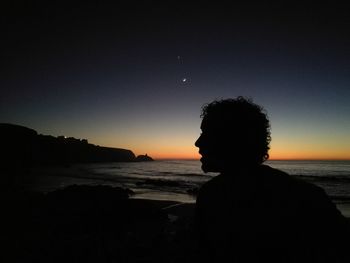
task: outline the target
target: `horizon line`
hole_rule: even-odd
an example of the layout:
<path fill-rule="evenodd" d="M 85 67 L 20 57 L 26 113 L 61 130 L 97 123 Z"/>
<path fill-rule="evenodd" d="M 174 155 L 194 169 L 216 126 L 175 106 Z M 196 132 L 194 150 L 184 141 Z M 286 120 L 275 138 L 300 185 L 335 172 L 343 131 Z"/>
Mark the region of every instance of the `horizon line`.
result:
<path fill-rule="evenodd" d="M 347 158 L 342 159 L 338 158 L 273 158 L 265 161 L 265 162 L 270 161 L 350 161 L 350 158 L 346 159 Z M 152 159 L 161 161 L 170 160 L 179 160 L 196 161 L 200 161 L 200 158 L 170 158 L 172 157 L 168 158 L 163 157 L 165 158 L 154 158 Z"/>

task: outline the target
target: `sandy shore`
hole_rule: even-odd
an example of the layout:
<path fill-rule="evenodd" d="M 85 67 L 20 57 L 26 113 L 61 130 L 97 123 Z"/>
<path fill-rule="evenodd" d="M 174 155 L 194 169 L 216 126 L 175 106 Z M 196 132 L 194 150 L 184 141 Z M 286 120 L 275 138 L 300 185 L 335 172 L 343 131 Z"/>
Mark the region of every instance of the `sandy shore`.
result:
<path fill-rule="evenodd" d="M 128 198 L 124 189 L 107 186 L 73 186 L 62 190 L 52 192 L 48 194 L 30 193 L 14 193 L 1 196 L 3 221 L 2 228 L 2 238 L 5 245 L 5 258 L 9 258 L 8 262 L 165 262 L 186 262 L 195 252 L 195 248 L 193 232 L 193 204 L 183 204 L 172 201 L 163 201 Z"/>
<path fill-rule="evenodd" d="M 51 192 L 47 194 L 30 192 L 10 192 L 1 195 L 3 221 L 1 237 L 5 245 L 4 256 L 11 259 L 5 262 L 193 262 L 197 255 L 194 231 L 194 204 L 171 201 L 128 198 L 129 192 L 122 188 L 103 185 L 74 185 L 61 190 Z"/>
<path fill-rule="evenodd" d="M 120 187 L 125 187 L 125 183 L 120 178 L 116 177 L 117 178 L 107 180 L 102 178 L 100 174 L 93 173 L 86 164 L 81 165 L 64 166 L 46 167 L 38 167 L 29 169 L 21 172 L 21 181 L 21 187 L 27 190 L 34 191 L 47 192 L 66 187 L 73 184 L 89 184 L 94 185 L 105 184 Z M 179 195 L 166 192 L 149 192 L 145 194 L 142 190 L 139 192 L 137 188 L 134 195 L 130 197 L 140 199 L 165 200 L 163 201 L 172 200 L 176 200 L 173 202 L 183 202 L 183 198 L 179 197 Z M 333 200 L 333 201 L 344 216 L 350 218 L 350 200 Z M 195 203 L 195 197 L 192 197 L 192 200 L 188 199 L 190 203 Z"/>
<path fill-rule="evenodd" d="M 1 238 L 5 246 L 5 257 L 11 258 L 5 262 L 191 262 L 196 256 L 196 244 L 194 232 L 194 203 L 184 203 L 166 200 L 153 200 L 138 198 L 136 194 L 130 198 L 130 193 L 116 182 L 114 186 L 100 185 L 96 184 L 97 175 L 87 173 L 78 167 L 60 167 L 56 169 L 45 169 L 27 172 L 28 181 L 25 176 L 20 183 L 21 187 L 6 190 L 1 193 L 1 199 L 3 220 Z M 339 203 L 338 207 L 344 215 L 350 217 L 350 203 Z M 91 179 L 94 183 L 90 185 L 84 185 L 66 186 L 80 182 L 85 183 Z M 47 188 L 40 190 L 40 185 Z"/>

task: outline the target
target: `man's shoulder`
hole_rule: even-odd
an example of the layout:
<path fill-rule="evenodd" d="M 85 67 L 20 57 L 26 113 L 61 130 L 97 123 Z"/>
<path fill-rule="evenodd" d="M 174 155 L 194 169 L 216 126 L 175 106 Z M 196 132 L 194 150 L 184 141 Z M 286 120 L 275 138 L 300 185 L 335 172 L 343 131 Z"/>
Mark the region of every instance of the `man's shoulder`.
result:
<path fill-rule="evenodd" d="M 271 167 L 266 165 L 261 165 L 260 170 L 260 177 L 264 179 L 265 182 L 272 182 L 276 184 L 279 184 L 281 187 L 286 186 L 296 187 L 301 188 L 305 188 L 309 190 L 321 190 L 323 189 L 302 179 L 298 176 L 296 175 L 292 176 L 285 172 Z"/>
<path fill-rule="evenodd" d="M 199 195 L 209 195 L 214 192 L 216 195 L 221 188 L 222 190 L 234 185 L 236 181 L 235 176 L 251 176 L 252 173 L 255 178 L 257 187 L 259 192 L 265 195 L 277 195 L 282 199 L 287 198 L 306 199 L 314 197 L 326 195 L 323 189 L 315 185 L 301 179 L 296 176 L 292 176 L 285 172 L 266 165 L 260 165 L 252 169 L 248 169 L 239 173 L 241 174 L 219 174 L 203 184 L 199 191 Z"/>
<path fill-rule="evenodd" d="M 264 166 L 262 169 L 264 170 L 264 177 L 261 187 L 265 192 L 269 192 L 275 195 L 278 195 L 282 201 L 286 202 L 290 201 L 305 207 L 311 206 L 320 207 L 332 207 L 334 206 L 330 198 L 327 194 L 324 189 L 314 184 L 308 182 L 302 179 L 297 176 L 292 176 L 284 172 L 277 169 L 272 168 L 268 166 Z"/>
<path fill-rule="evenodd" d="M 274 168 L 271 167 L 267 165 L 260 165 L 257 169 L 257 173 L 258 175 L 277 180 L 284 180 L 288 181 L 289 180 L 294 180 L 292 181 L 296 180 L 293 178 L 287 173 L 281 170 Z"/>
<path fill-rule="evenodd" d="M 268 188 L 269 184 L 272 187 L 277 184 L 281 186 L 284 184 L 289 184 L 302 183 L 301 180 L 295 179 L 297 178 L 293 178 L 288 174 L 280 170 L 276 169 L 266 165 L 262 165 L 252 168 L 242 169 L 235 173 L 235 172 L 220 174 L 215 176 L 203 184 L 201 188 L 201 192 L 205 192 L 213 190 L 217 191 L 217 189 L 223 186 L 226 186 L 232 182 L 240 182 L 240 180 L 237 180 L 237 177 L 244 177 L 253 175 L 261 186 L 266 185 Z"/>
<path fill-rule="evenodd" d="M 293 176 L 285 172 L 271 167 L 266 165 L 261 165 L 260 170 L 260 174 L 261 180 L 266 187 L 271 188 L 276 188 L 282 191 L 286 191 L 288 192 L 293 191 L 300 195 L 306 192 L 309 193 L 314 192 L 320 194 L 324 193 L 323 189 L 298 177 L 297 175 Z"/>

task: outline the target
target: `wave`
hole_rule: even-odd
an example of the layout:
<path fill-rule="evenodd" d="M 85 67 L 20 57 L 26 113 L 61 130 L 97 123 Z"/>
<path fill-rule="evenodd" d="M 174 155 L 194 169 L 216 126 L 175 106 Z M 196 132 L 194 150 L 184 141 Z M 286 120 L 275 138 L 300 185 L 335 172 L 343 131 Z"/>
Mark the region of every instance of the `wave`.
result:
<path fill-rule="evenodd" d="M 323 181 L 334 181 L 345 182 L 350 183 L 350 175 L 314 175 L 292 175 L 294 176 L 302 178 L 306 180 L 308 179 L 312 180 Z"/>

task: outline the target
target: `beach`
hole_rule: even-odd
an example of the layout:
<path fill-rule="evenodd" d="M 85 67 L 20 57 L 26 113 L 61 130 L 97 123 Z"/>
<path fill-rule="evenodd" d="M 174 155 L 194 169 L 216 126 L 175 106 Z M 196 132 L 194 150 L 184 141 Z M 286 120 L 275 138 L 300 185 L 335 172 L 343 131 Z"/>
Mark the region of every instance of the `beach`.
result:
<path fill-rule="evenodd" d="M 116 186 L 131 189 L 133 193 L 130 198 L 172 201 L 183 203 L 195 203 L 196 198 L 195 193 L 201 185 L 215 176 L 215 174 L 209 173 L 205 174 L 201 171 L 199 161 L 190 161 L 171 160 L 167 161 L 161 161 L 141 163 L 114 163 L 80 164 L 67 166 L 35 167 L 20 172 L 20 186 L 26 190 L 43 192 L 47 192 L 66 187 L 73 184 L 102 185 Z M 350 217 L 350 162 L 314 161 L 310 162 L 302 161 L 269 161 L 268 165 L 284 171 L 291 175 L 306 181 L 317 185 L 323 188 L 337 206 L 344 216 Z"/>
<path fill-rule="evenodd" d="M 145 179 L 142 174 L 137 178 L 137 182 L 121 177 L 112 179 L 84 166 L 59 166 L 57 167 L 36 167 L 22 172 L 21 176 L 17 175 L 16 184 L 2 192 L 1 201 L 5 220 L 3 224 L 4 231 L 3 240 L 8 245 L 6 256 L 12 260 L 7 262 L 138 262 L 188 262 L 197 257 L 196 242 L 194 227 L 194 218 L 195 196 L 178 191 L 168 195 L 169 186 L 179 188 L 176 183 L 167 184 L 157 178 L 155 187 L 151 187 L 146 191 L 145 184 L 136 183 Z M 342 201 L 337 204 L 344 215 L 349 217 L 350 205 L 346 202 Z M 163 192 L 158 191 L 164 188 Z"/>
<path fill-rule="evenodd" d="M 2 238 L 6 248 L 3 256 L 10 262 L 165 262 L 186 262 L 195 252 L 195 243 L 193 233 L 193 218 L 194 204 L 183 204 L 178 202 L 128 198 L 125 189 L 107 186 L 98 186 L 74 185 L 61 190 L 55 191 L 45 194 L 31 193 L 2 196 L 3 211 Z"/>

